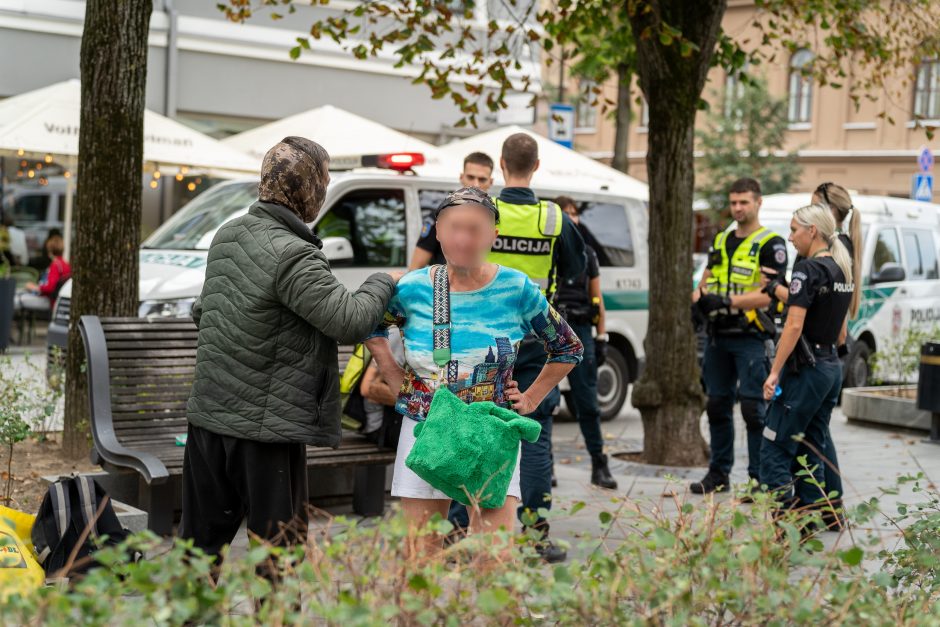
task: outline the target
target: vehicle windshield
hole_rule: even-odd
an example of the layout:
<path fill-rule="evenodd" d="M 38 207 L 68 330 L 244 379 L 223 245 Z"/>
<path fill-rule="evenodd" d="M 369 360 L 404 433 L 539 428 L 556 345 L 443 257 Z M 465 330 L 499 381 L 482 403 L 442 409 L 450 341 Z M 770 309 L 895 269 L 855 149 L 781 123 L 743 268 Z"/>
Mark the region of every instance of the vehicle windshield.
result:
<path fill-rule="evenodd" d="M 257 199 L 258 187 L 256 182 L 247 181 L 242 183 L 231 183 L 218 185 L 199 195 L 181 209 L 143 243 L 142 248 L 149 249 L 182 250 L 207 250 L 215 234 L 224 223 L 247 212 L 248 207 Z"/>

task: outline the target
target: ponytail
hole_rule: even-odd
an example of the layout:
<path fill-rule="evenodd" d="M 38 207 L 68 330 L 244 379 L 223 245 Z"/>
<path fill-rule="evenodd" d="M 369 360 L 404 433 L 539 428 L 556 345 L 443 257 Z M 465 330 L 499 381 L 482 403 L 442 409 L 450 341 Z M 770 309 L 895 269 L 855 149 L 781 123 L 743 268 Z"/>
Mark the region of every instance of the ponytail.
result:
<path fill-rule="evenodd" d="M 853 319 L 857 317 L 860 305 L 861 295 L 860 283 L 862 250 L 863 244 L 861 232 L 861 218 L 857 208 L 851 207 L 848 228 L 848 236 L 853 245 L 852 258 L 852 279 L 855 285 L 849 310 L 849 318 Z"/>
<path fill-rule="evenodd" d="M 857 315 L 859 310 L 861 297 L 860 282 L 862 249 L 863 245 L 861 233 L 861 219 L 858 209 L 854 207 L 849 193 L 844 187 L 832 182 L 826 182 L 818 186 L 814 192 L 814 202 L 823 201 L 830 209 L 838 227 L 847 235 L 852 244 L 851 266 L 851 279 L 856 285 L 849 308 L 849 318 L 854 319 Z M 830 241 L 830 249 L 833 249 L 833 256 L 835 259 L 834 247 Z M 850 275 L 843 269 L 848 280 Z"/>

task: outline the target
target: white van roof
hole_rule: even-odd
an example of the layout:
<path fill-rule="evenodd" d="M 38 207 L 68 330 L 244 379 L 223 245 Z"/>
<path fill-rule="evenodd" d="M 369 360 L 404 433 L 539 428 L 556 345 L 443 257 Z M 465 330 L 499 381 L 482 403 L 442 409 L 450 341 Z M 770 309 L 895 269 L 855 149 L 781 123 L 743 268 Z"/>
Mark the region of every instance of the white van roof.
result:
<path fill-rule="evenodd" d="M 863 224 L 887 221 L 923 223 L 927 225 L 940 225 L 940 205 L 896 197 L 859 195 L 852 194 L 853 204 L 860 212 Z M 782 193 L 764 196 L 760 212 L 762 217 L 769 217 L 772 213 L 774 218 L 782 218 L 784 213 L 788 216 L 798 208 L 811 203 L 811 193 Z"/>

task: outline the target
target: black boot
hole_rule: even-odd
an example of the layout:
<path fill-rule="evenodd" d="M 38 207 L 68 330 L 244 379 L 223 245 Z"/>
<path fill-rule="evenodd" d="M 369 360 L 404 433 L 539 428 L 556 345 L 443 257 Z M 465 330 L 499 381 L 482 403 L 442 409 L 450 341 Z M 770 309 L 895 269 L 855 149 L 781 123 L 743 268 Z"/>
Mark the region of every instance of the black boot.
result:
<path fill-rule="evenodd" d="M 728 476 L 714 470 L 710 469 L 704 478 L 698 482 L 693 482 L 690 486 L 691 492 L 697 494 L 704 494 L 714 492 L 724 491 L 728 489 L 730 485 Z"/>
<path fill-rule="evenodd" d="M 592 455 L 591 459 L 592 463 L 591 483 L 600 487 L 613 490 L 617 488 L 617 482 L 612 476 L 609 469 L 607 456 L 603 454 Z"/>

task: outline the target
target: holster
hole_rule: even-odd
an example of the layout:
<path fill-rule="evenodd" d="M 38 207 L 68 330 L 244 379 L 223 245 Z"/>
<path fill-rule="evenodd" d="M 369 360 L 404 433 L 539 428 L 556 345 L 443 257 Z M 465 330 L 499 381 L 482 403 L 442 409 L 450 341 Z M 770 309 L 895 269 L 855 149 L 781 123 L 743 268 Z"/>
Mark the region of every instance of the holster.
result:
<path fill-rule="evenodd" d="M 815 367 L 816 363 L 816 358 L 809 343 L 802 334 L 787 361 L 787 367 L 791 372 L 796 373 L 803 369 Z"/>

